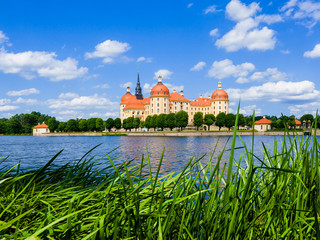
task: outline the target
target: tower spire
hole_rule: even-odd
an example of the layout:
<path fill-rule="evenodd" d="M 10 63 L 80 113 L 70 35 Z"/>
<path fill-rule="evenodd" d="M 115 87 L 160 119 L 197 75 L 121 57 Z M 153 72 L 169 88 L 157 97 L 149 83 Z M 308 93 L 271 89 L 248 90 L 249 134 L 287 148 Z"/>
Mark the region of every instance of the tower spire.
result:
<path fill-rule="evenodd" d="M 138 71 L 137 81 L 137 85 L 135 89 L 135 95 L 137 99 L 142 100 L 143 98 L 143 97 L 141 89 L 139 76 L 139 72 Z"/>

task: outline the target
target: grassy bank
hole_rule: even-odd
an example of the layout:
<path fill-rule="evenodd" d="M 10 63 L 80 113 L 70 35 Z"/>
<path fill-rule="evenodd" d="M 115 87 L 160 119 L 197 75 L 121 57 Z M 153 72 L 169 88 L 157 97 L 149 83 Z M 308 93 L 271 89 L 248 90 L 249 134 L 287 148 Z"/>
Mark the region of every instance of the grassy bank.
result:
<path fill-rule="evenodd" d="M 320 191 L 319 145 L 315 137 L 284 137 L 281 149 L 275 141 L 272 151 L 273 155 L 264 147 L 264 158 L 258 158 L 251 150 L 254 146 L 243 146 L 245 152 L 240 159 L 234 159 L 235 136 L 232 140 L 231 149 L 227 149 L 205 166 L 201 165 L 201 159 L 191 158 L 182 172 L 174 173 L 164 176 L 159 175 L 162 157 L 157 171 L 152 174 L 148 155 L 142 157 L 140 166 L 132 166 L 130 162 L 119 165 L 114 164 L 115 160 L 108 157 L 99 160 L 85 156 L 81 159 L 59 167 L 53 164 L 59 153 L 40 169 L 24 171 L 17 166 L 9 169 L 0 163 L 0 239 L 213 239 L 320 239 L 319 225 Z M 225 164 L 220 162 L 225 151 L 230 151 L 230 161 Z M 107 168 L 101 163 L 106 161 L 110 163 Z"/>

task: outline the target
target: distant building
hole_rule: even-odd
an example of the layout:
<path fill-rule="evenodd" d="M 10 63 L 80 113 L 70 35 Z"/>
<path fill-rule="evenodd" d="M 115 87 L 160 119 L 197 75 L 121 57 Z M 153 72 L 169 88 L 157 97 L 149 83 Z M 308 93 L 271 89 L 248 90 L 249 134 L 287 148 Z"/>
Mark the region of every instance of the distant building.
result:
<path fill-rule="evenodd" d="M 129 117 L 137 117 L 144 121 L 149 116 L 163 114 L 176 113 L 182 110 L 187 112 L 189 116 L 189 122 L 192 122 L 194 114 L 197 112 L 201 112 L 204 114 L 214 114 L 216 117 L 220 112 L 229 113 L 229 101 L 227 92 L 222 89 L 221 82 L 218 83 L 218 89 L 210 96 L 206 98 L 201 96 L 195 100 L 190 100 L 185 97 L 182 91 L 179 93 L 174 90 L 171 94 L 169 90 L 163 83 L 161 75 L 158 78 L 158 82 L 151 90 L 149 98 L 144 98 L 141 91 L 139 75 L 138 75 L 136 90 L 134 96 L 130 92 L 130 87 L 127 87 L 127 93 L 122 96 L 120 104 L 120 115 L 121 121 Z"/>
<path fill-rule="evenodd" d="M 264 131 L 271 130 L 271 123 L 273 122 L 265 118 L 267 117 L 263 116 L 263 118 L 258 121 L 255 122 L 255 127 L 254 125 L 255 130 L 260 131 Z"/>
<path fill-rule="evenodd" d="M 33 128 L 33 136 L 40 136 L 45 133 L 50 133 L 50 131 L 47 125 L 43 122 L 42 124 L 39 123 L 38 125 Z"/>

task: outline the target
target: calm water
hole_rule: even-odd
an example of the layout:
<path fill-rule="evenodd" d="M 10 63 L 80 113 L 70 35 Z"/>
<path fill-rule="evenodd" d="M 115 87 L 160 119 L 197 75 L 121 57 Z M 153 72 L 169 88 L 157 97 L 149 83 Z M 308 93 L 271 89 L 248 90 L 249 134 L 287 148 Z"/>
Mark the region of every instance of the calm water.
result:
<path fill-rule="evenodd" d="M 91 156 L 95 155 L 97 159 L 105 156 L 106 154 L 115 149 L 117 149 L 110 154 L 111 158 L 120 157 L 115 161 L 120 162 L 133 159 L 135 163 L 139 163 L 143 154 L 149 153 L 153 168 L 155 170 L 163 150 L 165 150 L 164 158 L 161 173 L 167 173 L 182 170 L 188 161 L 192 156 L 199 157 L 205 155 L 202 162 L 207 163 L 216 146 L 215 154 L 213 154 L 213 161 L 215 162 L 218 154 L 222 151 L 225 146 L 229 149 L 231 142 L 231 138 L 225 137 L 139 137 L 114 136 L 92 137 L 44 137 L 22 136 L 0 136 L 0 156 L 9 156 L 7 163 L 12 166 L 20 161 L 23 168 L 30 167 L 42 166 L 56 154 L 59 150 L 64 149 L 61 155 L 55 160 L 55 164 L 62 164 L 72 160 L 79 159 L 90 149 L 99 144 L 102 144 L 92 152 Z M 272 148 L 274 139 L 278 139 L 279 143 L 282 137 L 276 136 L 255 136 L 255 153 L 261 156 L 262 142 Z M 251 136 L 243 136 L 242 138 L 250 149 L 252 140 Z M 236 151 L 236 157 L 238 157 L 244 152 L 243 148 Z M 242 146 L 241 140 L 237 137 L 237 146 Z M 223 160 L 227 161 L 229 152 L 226 152 Z M 106 158 L 102 161 L 108 162 Z"/>

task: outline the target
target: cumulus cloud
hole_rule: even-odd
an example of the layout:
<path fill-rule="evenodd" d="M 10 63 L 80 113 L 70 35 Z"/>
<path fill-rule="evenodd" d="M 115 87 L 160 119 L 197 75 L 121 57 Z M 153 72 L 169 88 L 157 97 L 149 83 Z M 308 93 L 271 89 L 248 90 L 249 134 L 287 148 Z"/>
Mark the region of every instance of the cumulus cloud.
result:
<path fill-rule="evenodd" d="M 31 89 L 27 89 L 16 91 L 9 91 L 5 94 L 8 96 L 27 96 L 33 94 L 39 94 L 40 92 L 39 90 L 34 88 L 29 88 Z"/>
<path fill-rule="evenodd" d="M 243 4 L 238 0 L 231 0 L 226 7 L 226 13 L 228 17 L 236 22 L 236 24 L 233 29 L 228 32 L 214 43 L 219 48 L 224 48 L 226 51 L 231 52 L 237 51 L 243 48 L 250 50 L 269 50 L 274 48 L 276 41 L 275 35 L 275 31 L 265 26 L 264 27 L 260 26 L 261 23 L 265 23 L 270 24 L 277 22 L 282 21 L 281 15 L 263 15 L 255 16 L 261 9 L 258 3 L 254 2 L 247 6 Z"/>
<path fill-rule="evenodd" d="M 310 102 L 302 104 L 296 104 L 288 107 L 290 114 L 299 115 L 307 114 L 311 114 L 316 115 L 317 112 L 320 108 L 320 102 L 318 101 L 312 101 L 314 102 Z"/>
<path fill-rule="evenodd" d="M 193 6 L 194 4 L 193 3 L 189 3 L 187 6 L 187 8 L 189 8 Z"/>
<path fill-rule="evenodd" d="M 142 62 L 151 63 L 152 62 L 152 58 L 148 57 L 148 58 L 142 56 L 138 58 L 137 61 L 138 62 Z"/>
<path fill-rule="evenodd" d="M 0 106 L 0 112 L 10 111 L 15 110 L 20 107 L 16 106 L 10 105 L 3 105 L 5 106 Z"/>
<path fill-rule="evenodd" d="M 281 72 L 276 68 L 268 68 L 266 71 L 262 72 L 254 72 L 250 77 L 246 78 L 243 77 L 236 80 L 237 83 L 246 83 L 252 81 L 282 81 L 287 80 L 288 76 L 286 73 L 282 72 Z"/>
<path fill-rule="evenodd" d="M 248 115 L 252 115 L 255 110 L 255 115 L 261 115 L 262 110 L 260 109 L 262 108 L 260 108 L 255 105 L 247 105 L 249 106 L 245 106 L 241 107 L 239 112 L 241 113 L 239 114 Z"/>
<path fill-rule="evenodd" d="M 96 94 L 92 96 L 81 96 L 75 97 L 71 99 L 64 99 L 60 98 L 56 99 L 50 99 L 47 101 L 48 105 L 49 108 L 54 109 L 68 110 L 87 109 L 114 109 L 118 108 L 119 104 L 120 103 L 110 101 L 108 98 L 102 97 Z"/>
<path fill-rule="evenodd" d="M 9 73 L 18 74 L 27 79 L 33 79 L 36 75 L 40 77 L 48 77 L 52 81 L 70 80 L 82 76 L 88 72 L 88 70 L 86 67 L 82 67 L 78 68 L 78 63 L 75 59 L 69 58 L 62 60 L 58 60 L 55 53 L 50 53 L 42 51 L 29 51 L 17 53 L 11 53 L 7 52 L 3 49 L 1 49 L 0 54 L 0 71 L 5 73 Z"/>
<path fill-rule="evenodd" d="M 130 89 L 133 85 L 133 83 L 131 82 L 125 82 L 127 83 L 120 84 L 121 89 L 122 88 L 125 88 L 130 87 Z"/>
<path fill-rule="evenodd" d="M 110 88 L 110 85 L 108 84 L 99 84 L 101 85 L 96 85 L 92 88 L 97 88 L 106 89 Z"/>
<path fill-rule="evenodd" d="M 204 14 L 213 13 L 220 11 L 218 9 L 217 11 L 216 5 L 212 5 L 208 7 L 204 10 Z"/>
<path fill-rule="evenodd" d="M 211 37 L 215 37 L 219 36 L 218 29 L 219 28 L 216 28 L 212 30 L 209 32 L 209 34 Z"/>
<path fill-rule="evenodd" d="M 304 25 L 309 28 L 311 28 L 315 26 L 320 20 L 320 4 L 319 2 L 315 2 L 311 0 L 290 0 L 280 9 L 284 14 L 285 16 L 299 21 Z"/>
<path fill-rule="evenodd" d="M 79 95 L 75 93 L 67 92 L 69 93 L 61 93 L 58 98 L 63 99 L 70 99 L 79 97 Z"/>
<path fill-rule="evenodd" d="M 173 90 L 179 91 L 179 92 L 183 90 L 184 88 L 184 86 L 182 85 L 174 85 L 169 83 L 165 83 L 165 84 L 168 88 L 170 92 L 173 92 Z M 147 94 L 149 94 L 150 93 L 152 88 L 156 85 L 156 83 L 152 84 L 146 83 L 143 86 L 143 92 Z"/>
<path fill-rule="evenodd" d="M 159 75 L 162 76 L 163 79 L 170 79 L 170 78 L 173 73 L 173 72 L 170 71 L 166 69 L 162 69 L 158 70 L 158 71 L 154 73 L 154 79 L 157 79 Z"/>
<path fill-rule="evenodd" d="M 0 106 L 10 104 L 11 102 L 11 100 L 9 99 L 0 99 Z"/>
<path fill-rule="evenodd" d="M 226 60 L 218 61 L 214 61 L 208 73 L 208 76 L 220 79 L 226 78 L 231 76 L 239 78 L 240 77 L 245 77 L 251 72 L 255 69 L 255 67 L 252 63 L 248 63 L 248 62 L 242 64 L 236 65 L 234 65 L 232 61 L 228 59 L 224 59 Z"/>
<path fill-rule="evenodd" d="M 0 30 L 0 44 L 4 43 L 4 42 L 8 41 L 8 37 L 3 33 L 4 32 Z"/>
<path fill-rule="evenodd" d="M 190 71 L 199 71 L 203 69 L 206 65 L 206 63 L 202 61 L 199 62 L 190 69 Z"/>
<path fill-rule="evenodd" d="M 290 54 L 290 51 L 288 50 L 281 50 L 279 51 L 283 54 Z"/>
<path fill-rule="evenodd" d="M 297 101 L 311 101 L 320 98 L 320 92 L 315 89 L 315 85 L 313 82 L 305 80 L 306 81 L 295 82 L 287 81 L 271 82 L 265 83 L 259 86 L 254 86 L 247 89 L 227 89 L 228 94 L 230 98 L 236 100 L 241 99 L 247 101 L 263 100 L 271 102 Z"/>
<path fill-rule="evenodd" d="M 314 48 L 312 49 L 314 50 L 308 51 L 307 50 L 304 54 L 304 57 L 312 58 L 316 58 L 320 57 L 320 44 L 316 44 Z"/>
<path fill-rule="evenodd" d="M 26 99 L 19 97 L 18 99 L 13 102 L 13 103 L 18 104 L 33 105 L 37 105 L 42 104 L 36 99 Z"/>
<path fill-rule="evenodd" d="M 87 59 L 94 58 L 103 58 L 103 62 L 106 63 L 114 63 L 116 58 L 117 58 L 122 54 L 130 50 L 131 46 L 127 43 L 123 42 L 124 43 L 114 40 L 107 40 L 101 43 L 100 43 L 95 46 L 95 51 L 86 53 L 85 56 Z"/>
<path fill-rule="evenodd" d="M 148 83 L 145 83 L 143 86 L 143 92 L 146 93 L 150 93 L 153 86 L 155 86 L 155 84 L 152 85 Z"/>

